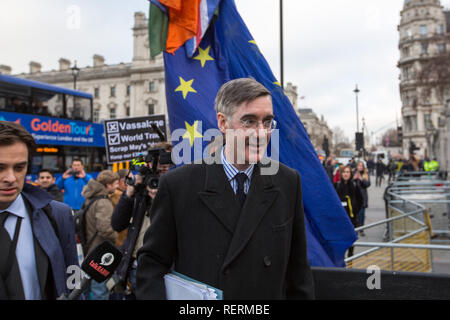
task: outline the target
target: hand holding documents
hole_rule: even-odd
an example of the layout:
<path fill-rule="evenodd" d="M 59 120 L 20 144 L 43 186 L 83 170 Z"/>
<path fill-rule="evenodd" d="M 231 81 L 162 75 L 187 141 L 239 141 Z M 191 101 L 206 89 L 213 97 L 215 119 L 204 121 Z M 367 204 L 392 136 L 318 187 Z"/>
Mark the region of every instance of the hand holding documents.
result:
<path fill-rule="evenodd" d="M 172 271 L 164 276 L 166 291 L 167 299 L 170 300 L 223 300 L 223 292 L 220 290 L 200 282 L 192 279 L 186 276 L 176 272 Z"/>

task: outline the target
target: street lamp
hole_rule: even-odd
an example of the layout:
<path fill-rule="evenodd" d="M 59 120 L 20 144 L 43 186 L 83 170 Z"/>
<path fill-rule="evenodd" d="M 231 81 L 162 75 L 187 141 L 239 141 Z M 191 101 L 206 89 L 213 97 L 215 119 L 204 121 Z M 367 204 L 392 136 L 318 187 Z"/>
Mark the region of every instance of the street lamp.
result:
<path fill-rule="evenodd" d="M 358 89 L 358 85 L 356 83 L 356 87 L 354 91 L 354 92 L 356 96 L 356 116 L 357 128 L 357 132 L 359 132 L 359 120 L 358 103 L 358 93 L 361 91 Z"/>
<path fill-rule="evenodd" d="M 74 65 L 75 66 L 71 68 L 73 77 L 74 79 L 74 90 L 76 90 L 76 81 L 79 74 L 80 70 L 77 66 L 77 62 L 75 59 Z"/>
<path fill-rule="evenodd" d="M 77 78 L 79 74 L 80 70 L 77 66 L 77 62 L 75 59 L 74 64 L 75 65 L 71 68 L 74 82 L 74 90 L 76 90 L 76 84 Z M 76 98 L 77 97 L 73 96 L 73 102 L 72 117 L 75 117 L 78 113 L 78 111 L 76 105 Z"/>

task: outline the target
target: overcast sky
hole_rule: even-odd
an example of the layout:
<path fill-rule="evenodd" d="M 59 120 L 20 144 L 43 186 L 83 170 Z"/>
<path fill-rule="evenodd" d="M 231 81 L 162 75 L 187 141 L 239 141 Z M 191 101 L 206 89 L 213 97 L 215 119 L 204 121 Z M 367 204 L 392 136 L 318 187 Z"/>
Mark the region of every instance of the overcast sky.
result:
<path fill-rule="evenodd" d="M 356 84 L 360 87 L 359 102 L 360 121 L 364 116 L 369 134 L 395 126 L 396 116 L 400 120 L 401 106 L 397 64 L 399 56 L 397 28 L 404 0 L 330 0 L 314 1 L 284 0 L 284 83 L 290 82 L 298 88 L 299 97 L 306 96 L 298 102 L 300 108 L 312 108 L 319 116 L 323 114 L 330 128 L 340 126 L 350 139 L 356 130 L 356 106 L 354 90 Z M 107 64 L 131 62 L 133 46 L 131 29 L 134 21 L 134 12 L 142 11 L 148 14 L 148 0 L 0 0 L 0 64 L 11 65 L 13 74 L 28 72 L 30 60 L 40 62 L 44 71 L 58 68 L 58 61 L 61 57 L 78 61 L 78 66 L 92 65 L 92 55 L 97 54 L 104 55 Z M 279 25 L 279 0 L 235 0 L 238 9 L 259 47 L 268 61 L 276 77 L 280 77 Z M 450 0 L 441 0 L 442 5 L 449 8 Z"/>

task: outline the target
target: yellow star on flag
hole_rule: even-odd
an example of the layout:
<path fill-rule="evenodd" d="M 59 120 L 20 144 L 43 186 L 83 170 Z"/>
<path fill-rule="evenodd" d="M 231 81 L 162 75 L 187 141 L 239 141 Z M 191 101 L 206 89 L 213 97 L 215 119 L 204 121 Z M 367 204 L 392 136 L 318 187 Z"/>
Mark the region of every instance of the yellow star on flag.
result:
<path fill-rule="evenodd" d="M 272 83 L 274 83 L 274 84 L 280 87 L 281 87 L 281 83 L 277 81 Z"/>
<path fill-rule="evenodd" d="M 213 60 L 215 59 L 210 56 L 209 55 L 210 46 L 209 46 L 205 49 L 200 48 L 202 47 L 198 47 L 199 51 L 199 54 L 195 57 L 193 59 L 201 61 L 201 63 L 202 69 L 207 61 L 215 61 Z"/>
<path fill-rule="evenodd" d="M 185 81 L 180 75 L 179 80 L 180 78 L 180 84 L 175 90 L 175 92 L 182 91 L 183 95 L 183 98 L 186 99 L 187 94 L 190 92 L 197 93 L 197 92 L 193 87 L 192 89 L 192 84 L 194 80 L 195 79 L 192 79 L 188 81 Z"/>
<path fill-rule="evenodd" d="M 259 52 L 261 52 L 255 40 L 249 40 L 248 42 L 255 45 Z"/>
<path fill-rule="evenodd" d="M 198 120 L 197 122 L 196 120 L 192 126 L 188 124 L 185 120 L 186 133 L 183 135 L 183 139 L 189 139 L 191 147 L 192 147 L 196 138 L 202 138 L 203 136 L 202 134 L 198 132 L 197 128 L 198 124 Z"/>

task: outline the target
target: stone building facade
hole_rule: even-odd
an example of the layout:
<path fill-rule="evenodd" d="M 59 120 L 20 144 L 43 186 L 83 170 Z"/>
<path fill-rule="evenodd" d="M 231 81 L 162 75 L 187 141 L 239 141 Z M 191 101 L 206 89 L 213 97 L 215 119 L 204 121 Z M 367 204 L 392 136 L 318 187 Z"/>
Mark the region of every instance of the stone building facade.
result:
<path fill-rule="evenodd" d="M 329 149 L 332 150 L 332 136 L 333 134 L 325 120 L 323 114 L 319 117 L 312 109 L 308 108 L 299 108 L 297 112 L 308 134 L 313 145 L 316 150 L 322 150 L 323 141 L 325 137 L 328 139 Z"/>
<path fill-rule="evenodd" d="M 143 116 L 151 114 L 167 114 L 165 94 L 164 68 L 162 54 L 152 60 L 150 56 L 148 38 L 148 21 L 144 13 L 138 11 L 135 16 L 133 31 L 133 57 L 132 62 L 113 65 L 106 65 L 104 56 L 94 54 L 92 66 L 80 68 L 76 83 L 76 89 L 84 92 L 91 93 L 94 97 L 94 121 L 98 122 L 104 119 L 123 118 L 131 116 Z M 62 57 L 59 61 L 59 70 L 42 71 L 39 62 L 30 62 L 30 72 L 26 74 L 20 74 L 15 76 L 48 83 L 72 89 L 74 88 L 74 79 L 71 68 L 74 64 L 69 60 Z"/>
<path fill-rule="evenodd" d="M 411 141 L 421 150 L 415 152 L 421 156 L 439 157 L 440 153 L 438 140 L 440 123 L 442 124 L 446 104 L 449 96 L 449 87 L 446 83 L 449 79 L 442 79 L 443 75 L 439 70 L 439 61 L 445 61 L 449 62 L 450 43 L 449 12 L 444 11 L 439 0 L 405 0 L 398 29 L 400 36 L 399 44 L 400 58 L 398 65 L 400 72 L 400 91 L 402 103 L 403 137 L 403 145 L 404 155 L 407 156 Z"/>

